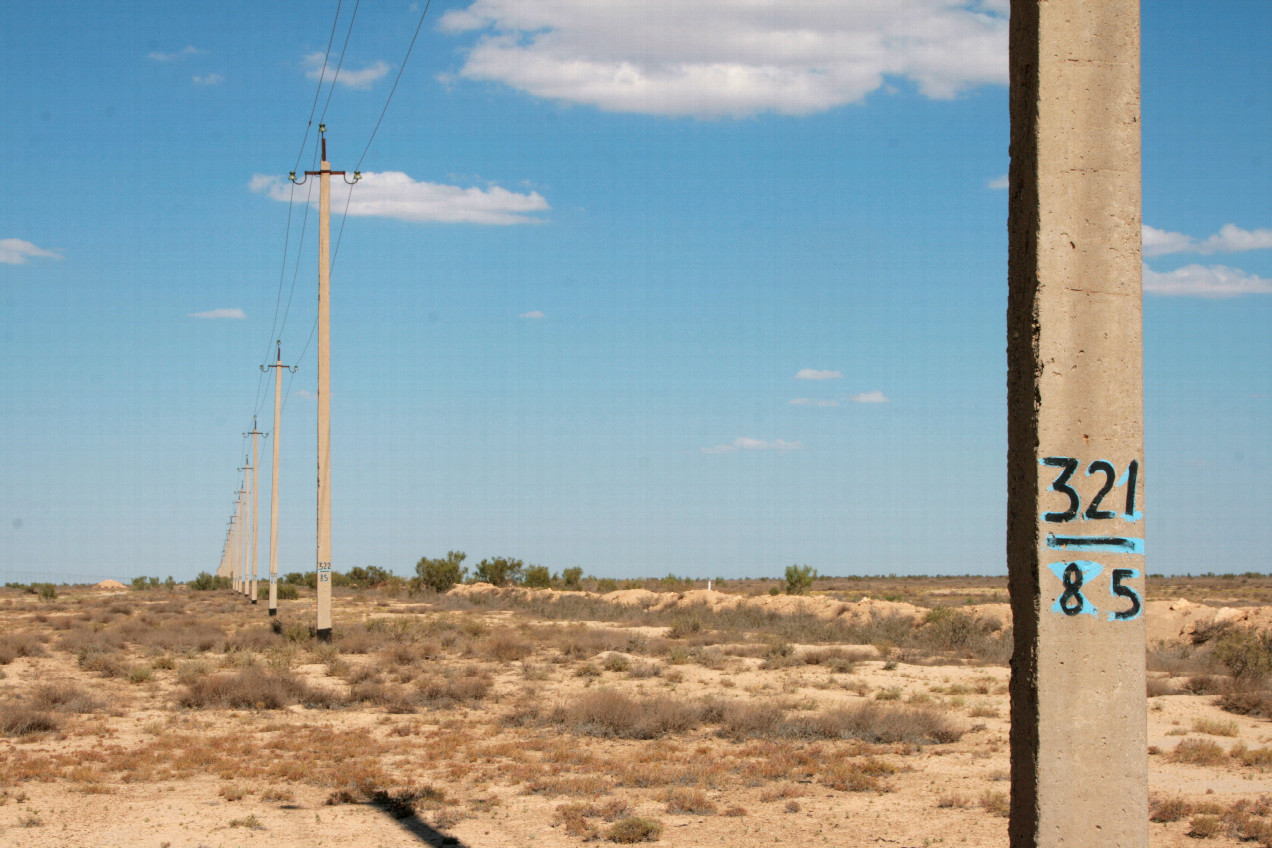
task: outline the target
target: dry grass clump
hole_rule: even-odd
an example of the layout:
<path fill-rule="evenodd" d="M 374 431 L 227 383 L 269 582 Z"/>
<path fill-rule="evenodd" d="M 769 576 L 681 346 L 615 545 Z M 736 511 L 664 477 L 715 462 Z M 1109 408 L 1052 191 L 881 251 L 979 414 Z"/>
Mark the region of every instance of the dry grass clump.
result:
<path fill-rule="evenodd" d="M 355 684 L 351 688 L 349 699 L 353 702 L 386 708 L 387 712 L 394 714 L 405 714 L 415 712 L 415 706 L 410 695 L 404 687 L 394 685 L 368 681 Z"/>
<path fill-rule="evenodd" d="M 678 787 L 670 790 L 665 794 L 666 811 L 673 814 L 714 815 L 718 813 L 718 806 L 710 800 L 704 792 L 698 789 L 685 787 Z"/>
<path fill-rule="evenodd" d="M 24 736 L 37 733 L 55 732 L 61 728 L 62 721 L 54 713 L 20 704 L 0 708 L 0 733 L 9 736 Z"/>
<path fill-rule="evenodd" d="M 199 678 L 191 682 L 178 700 L 179 706 L 191 708 L 279 709 L 298 703 L 311 707 L 331 707 L 343 705 L 343 699 L 334 692 L 310 687 L 290 673 L 251 667 L 232 674 L 218 674 Z"/>
<path fill-rule="evenodd" d="M 897 767 L 874 757 L 858 758 L 845 758 L 834 761 L 828 767 L 822 777 L 823 783 L 833 790 L 858 792 L 871 791 L 884 792 L 891 791 L 891 787 L 882 781 L 882 777 L 896 773 Z"/>
<path fill-rule="evenodd" d="M 992 790 L 986 790 L 982 795 L 980 801 L 981 807 L 993 815 L 1006 818 L 1010 816 L 1010 798 L 1006 793 Z"/>
<path fill-rule="evenodd" d="M 631 844 L 658 841 L 663 829 L 661 823 L 651 819 L 635 816 L 629 816 L 618 821 L 606 831 L 605 836 L 607 841 L 623 844 Z"/>
<path fill-rule="evenodd" d="M 67 713 L 90 713 L 102 708 L 104 704 L 69 680 L 39 684 L 33 691 L 29 699 L 29 706 L 38 711 L 46 711 L 55 710 Z"/>
<path fill-rule="evenodd" d="M 417 682 L 416 698 L 424 705 L 434 709 L 445 708 L 457 705 L 478 703 L 488 697 L 492 684 L 491 676 L 476 667 L 470 667 L 455 675 L 429 675 Z"/>
<path fill-rule="evenodd" d="M 1224 737 L 1236 737 L 1238 733 L 1238 727 L 1235 721 L 1201 717 L 1194 720 L 1192 724 L 1192 732 Z"/>
<path fill-rule="evenodd" d="M 634 697 L 609 689 L 601 689 L 583 694 L 571 703 L 559 705 L 541 719 L 579 734 L 610 738 L 635 739 L 655 739 L 670 733 L 678 733 L 694 729 L 702 723 L 704 716 L 704 706 L 667 696 Z"/>
<path fill-rule="evenodd" d="M 1224 764 L 1228 759 L 1227 754 L 1222 746 L 1212 740 L 1192 739 L 1183 739 L 1168 756 L 1170 761 L 1205 766 L 1216 766 Z"/>
<path fill-rule="evenodd" d="M 1272 719 L 1272 691 L 1266 690 L 1243 689 L 1225 692 L 1216 703 L 1223 709 L 1236 714 L 1268 719 Z"/>
<path fill-rule="evenodd" d="M 46 655 L 47 651 L 36 635 L 27 631 L 7 634 L 0 638 L 0 665 L 10 664 L 15 659 L 21 657 L 36 657 Z"/>
<path fill-rule="evenodd" d="M 958 741 L 965 732 L 935 710 L 926 707 L 888 706 L 874 702 L 868 702 L 858 706 L 837 709 L 822 713 L 793 718 L 784 723 L 783 734 L 803 738 L 838 739 L 854 739 L 875 743 L 944 744 Z"/>
<path fill-rule="evenodd" d="M 534 653 L 534 648 L 525 637 L 518 635 L 514 630 L 502 629 L 492 633 L 479 643 L 478 650 L 480 654 L 496 661 L 505 663 L 522 660 Z"/>

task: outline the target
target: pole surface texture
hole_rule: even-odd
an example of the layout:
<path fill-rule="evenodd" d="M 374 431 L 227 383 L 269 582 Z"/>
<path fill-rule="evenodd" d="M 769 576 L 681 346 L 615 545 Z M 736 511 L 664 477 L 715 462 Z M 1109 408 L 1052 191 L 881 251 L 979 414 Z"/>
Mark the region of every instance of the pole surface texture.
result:
<path fill-rule="evenodd" d="M 1008 567 L 1015 640 L 1011 687 L 1011 847 L 1054 846 L 1145 848 L 1148 844 L 1144 596 L 1144 489 L 1142 361 L 1139 0 L 1011 0 L 1011 136 L 1008 339 Z"/>
<path fill-rule="evenodd" d="M 331 571 L 332 567 L 331 534 L 330 424 L 330 367 L 329 333 L 330 317 L 329 286 L 329 220 L 330 164 L 327 160 L 324 137 L 320 179 L 319 276 L 317 377 L 317 451 L 317 633 L 318 639 L 331 639 L 332 621 L 331 601 L 332 597 Z"/>

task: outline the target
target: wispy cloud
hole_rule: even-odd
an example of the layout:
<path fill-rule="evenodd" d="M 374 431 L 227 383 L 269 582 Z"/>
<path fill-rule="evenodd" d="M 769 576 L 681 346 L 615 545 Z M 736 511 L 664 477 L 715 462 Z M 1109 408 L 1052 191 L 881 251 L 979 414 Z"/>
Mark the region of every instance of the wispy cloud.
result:
<path fill-rule="evenodd" d="M 195 84 L 210 86 L 219 84 L 224 80 L 223 76 L 214 73 L 210 73 L 205 75 L 194 75 L 192 79 Z"/>
<path fill-rule="evenodd" d="M 837 401 L 824 399 L 795 398 L 789 401 L 789 405 L 819 407 L 837 407 L 840 405 Z"/>
<path fill-rule="evenodd" d="M 15 238 L 0 239 L 0 264 L 25 264 L 32 258 L 40 258 L 63 259 L 62 255 L 52 251 L 41 248 L 30 242 Z"/>
<path fill-rule="evenodd" d="M 991 180 L 987 184 L 987 188 L 991 190 L 1006 190 L 1009 186 L 1009 176 L 1005 174 Z"/>
<path fill-rule="evenodd" d="M 878 404 L 887 403 L 890 401 L 881 390 L 874 390 L 853 395 L 851 399 L 855 403 Z"/>
<path fill-rule="evenodd" d="M 713 454 L 729 453 L 742 450 L 765 450 L 788 451 L 803 449 L 804 445 L 798 441 L 789 442 L 781 439 L 769 441 L 746 437 L 740 437 L 729 443 L 701 449 L 704 453 Z"/>
<path fill-rule="evenodd" d="M 358 71 L 348 67 L 340 66 L 337 74 L 338 57 L 332 55 L 328 60 L 324 70 L 324 52 L 318 51 L 306 55 L 302 61 L 302 65 L 307 68 L 306 77 L 316 80 L 321 78 L 328 80 L 334 79 L 336 83 L 350 88 L 365 89 L 386 75 L 391 68 L 385 61 L 379 61 Z"/>
<path fill-rule="evenodd" d="M 450 33 L 480 32 L 458 73 L 463 77 L 501 82 L 537 97 L 588 104 L 607 111 L 704 117 L 745 116 L 768 112 L 802 116 L 861 101 L 893 79 L 909 80 L 927 98 L 948 99 L 976 86 L 1007 84 L 1007 5 L 999 0 L 860 0 L 854 3 L 780 3 L 733 0 L 688 3 L 683 0 L 557 0 L 533 4 L 518 0 L 477 0 L 443 15 L 439 28 Z"/>
<path fill-rule="evenodd" d="M 294 392 L 296 397 L 307 400 L 317 400 L 317 393 L 303 389 L 299 389 Z"/>
<path fill-rule="evenodd" d="M 420 223 L 469 223 L 491 225 L 542 223 L 543 219 L 531 215 L 551 208 L 539 193 L 519 194 L 494 185 L 486 189 L 474 187 L 470 188 L 416 181 L 401 172 L 363 172 L 362 179 L 353 187 L 347 213 L 352 216 L 380 217 Z M 251 190 L 282 202 L 290 201 L 291 193 L 286 179 L 256 174 L 248 184 Z"/>
<path fill-rule="evenodd" d="M 544 319 L 546 316 L 541 310 L 534 310 L 528 312 L 522 313 L 517 317 L 527 319 Z"/>
<path fill-rule="evenodd" d="M 147 58 L 159 62 L 172 62 L 190 56 L 202 54 L 206 52 L 191 45 L 179 51 L 171 53 L 153 52 L 147 54 Z"/>
<path fill-rule="evenodd" d="M 1152 270 L 1147 265 L 1143 265 L 1143 288 L 1145 292 L 1165 296 L 1180 296 L 1219 299 L 1255 294 L 1272 294 L 1272 281 L 1237 269 L 1222 265 L 1210 266 L 1191 264 L 1170 272 L 1159 273 Z"/>
<path fill-rule="evenodd" d="M 202 312 L 190 313 L 185 317 L 205 319 L 245 319 L 246 316 L 243 310 L 239 308 L 222 308 Z"/>
<path fill-rule="evenodd" d="M 1177 253 L 1195 253 L 1205 255 L 1219 253 L 1242 252 L 1252 250 L 1272 248 L 1272 229 L 1245 230 L 1232 224 L 1226 224 L 1216 233 L 1203 240 L 1196 240 L 1186 234 L 1161 230 L 1143 224 L 1143 252 L 1145 256 L 1158 256 Z"/>
<path fill-rule="evenodd" d="M 807 369 L 798 370 L 794 379 L 811 380 L 826 380 L 842 378 L 842 373 L 836 370 L 829 370 Z"/>

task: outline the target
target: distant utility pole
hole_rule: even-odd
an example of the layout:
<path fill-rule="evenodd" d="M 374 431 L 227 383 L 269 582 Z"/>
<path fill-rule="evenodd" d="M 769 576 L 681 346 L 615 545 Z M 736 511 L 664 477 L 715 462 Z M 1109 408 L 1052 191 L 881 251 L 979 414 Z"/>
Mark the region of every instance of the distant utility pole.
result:
<path fill-rule="evenodd" d="M 255 415 L 253 421 L 253 430 L 246 434 L 252 438 L 251 493 L 251 548 L 250 552 L 251 568 L 249 595 L 251 604 L 256 604 L 258 599 L 257 583 L 259 538 L 258 533 L 258 485 L 257 436 L 269 437 L 269 434 L 259 432 Z"/>
<path fill-rule="evenodd" d="M 281 363 L 281 340 L 277 342 L 276 364 L 261 367 L 262 372 L 273 367 L 275 374 L 275 398 L 272 455 L 270 533 L 268 616 L 277 616 L 277 539 L 278 517 L 279 471 L 279 450 L 281 407 L 281 372 L 286 367 L 294 374 L 296 366 L 286 366 Z"/>
<path fill-rule="evenodd" d="M 330 248 L 330 175 L 345 176 L 345 171 L 331 171 L 326 151 L 325 124 L 320 124 L 322 158 L 320 171 L 305 171 L 305 177 L 318 176 L 320 180 L 318 339 L 317 387 L 318 391 L 317 440 L 317 618 L 316 636 L 322 641 L 330 641 L 332 634 L 331 592 L 332 551 L 331 543 L 330 416 L 329 351 L 330 305 L 329 300 Z M 353 180 L 350 185 L 360 179 L 360 174 L 355 171 Z M 295 171 L 288 177 L 295 183 Z"/>
<path fill-rule="evenodd" d="M 244 488 L 240 490 L 240 511 L 241 519 L 239 525 L 241 530 L 242 542 L 240 553 L 238 591 L 246 597 L 248 585 L 248 547 L 252 541 L 249 536 L 248 515 L 248 496 L 250 492 L 250 472 L 252 468 L 245 457 L 245 466 L 238 470 L 244 471 Z"/>

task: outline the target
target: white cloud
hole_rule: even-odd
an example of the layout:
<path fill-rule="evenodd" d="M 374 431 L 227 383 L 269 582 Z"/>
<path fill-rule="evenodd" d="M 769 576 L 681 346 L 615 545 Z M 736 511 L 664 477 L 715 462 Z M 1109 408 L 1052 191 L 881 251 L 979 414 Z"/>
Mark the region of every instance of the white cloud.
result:
<path fill-rule="evenodd" d="M 802 406 L 825 407 L 835 407 L 840 406 L 838 402 L 833 400 L 802 398 L 795 398 L 789 401 L 790 405 Z"/>
<path fill-rule="evenodd" d="M 60 254 L 41 248 L 30 242 L 15 238 L 0 239 L 0 264 L 26 264 L 30 258 L 46 258 L 59 259 L 63 258 Z"/>
<path fill-rule="evenodd" d="M 316 80 L 321 78 L 334 81 L 349 88 L 365 89 L 388 73 L 390 66 L 382 60 L 359 71 L 341 65 L 337 76 L 338 57 L 334 56 L 329 57 L 324 70 L 324 52 L 318 51 L 305 56 L 301 64 L 307 68 L 306 77 Z"/>
<path fill-rule="evenodd" d="M 247 317 L 241 308 L 222 308 L 202 312 L 190 313 L 185 317 L 207 319 L 244 319 Z"/>
<path fill-rule="evenodd" d="M 299 389 L 293 394 L 299 398 L 309 400 L 316 400 L 318 396 L 316 392 L 312 392 L 304 389 Z"/>
<path fill-rule="evenodd" d="M 1143 288 L 1145 292 L 1166 296 L 1184 296 L 1210 298 L 1231 298 L 1251 294 L 1272 294 L 1272 281 L 1240 270 L 1221 265 L 1207 266 L 1192 264 L 1169 272 L 1161 273 L 1155 272 L 1146 265 L 1143 266 Z"/>
<path fill-rule="evenodd" d="M 889 402 L 889 400 L 881 390 L 874 390 L 857 394 L 852 396 L 852 401 L 856 403 L 880 404 Z"/>
<path fill-rule="evenodd" d="M 842 378 L 842 373 L 836 370 L 801 369 L 795 374 L 795 379 L 812 380 L 826 380 Z"/>
<path fill-rule="evenodd" d="M 521 313 L 518 317 L 525 319 L 544 319 L 546 316 L 541 310 L 533 310 L 525 313 Z"/>
<path fill-rule="evenodd" d="M 194 75 L 192 79 L 195 84 L 200 85 L 207 85 L 209 86 L 218 84 L 224 80 L 224 77 L 218 74 L 212 73 L 202 76 L 198 75 Z"/>
<path fill-rule="evenodd" d="M 1009 186 L 1009 176 L 1005 174 L 990 181 L 987 184 L 987 188 L 991 190 L 1006 190 Z"/>
<path fill-rule="evenodd" d="M 1145 256 L 1157 256 L 1176 253 L 1196 253 L 1204 255 L 1216 253 L 1227 253 L 1272 248 L 1272 229 L 1245 230 L 1232 224 L 1225 224 L 1218 232 L 1201 241 L 1196 240 L 1186 234 L 1160 230 L 1143 224 L 1143 252 Z"/>
<path fill-rule="evenodd" d="M 403 172 L 364 172 L 353 190 L 348 206 L 348 215 L 391 218 L 411 222 L 469 223 L 499 225 L 540 223 L 544 220 L 529 214 L 547 210 L 551 207 L 539 193 L 519 194 L 494 185 L 486 190 L 415 181 Z M 248 183 L 251 190 L 282 202 L 289 202 L 291 194 L 287 181 L 281 178 L 258 174 Z M 344 199 L 332 199 L 332 209 L 341 211 L 345 208 Z M 312 202 L 318 203 L 316 192 Z"/>
<path fill-rule="evenodd" d="M 739 437 L 730 443 L 702 449 L 703 453 L 714 454 L 729 453 L 740 450 L 767 450 L 786 451 L 803 449 L 803 444 L 798 441 L 790 442 L 780 439 L 768 441 L 746 437 Z"/>
<path fill-rule="evenodd" d="M 187 46 L 183 49 L 174 53 L 152 52 L 148 54 L 148 58 L 154 61 L 163 62 L 171 62 L 189 56 L 202 54 L 207 52 L 192 46 Z"/>
<path fill-rule="evenodd" d="M 947 99 L 975 86 L 1007 84 L 1007 3 L 997 0 L 879 0 L 780 2 L 773 0 L 609 0 L 603 4 L 591 0 L 477 0 L 442 16 L 439 28 L 452 33 L 481 32 L 458 73 L 467 78 L 500 82 L 538 97 L 587 104 L 609 111 L 706 117 L 744 116 L 767 112 L 802 116 L 861 101 L 892 78 L 907 78 L 928 98 Z"/>

